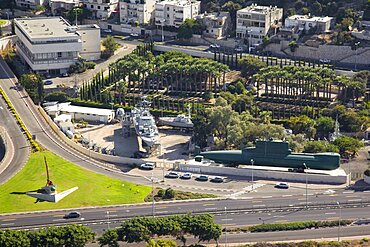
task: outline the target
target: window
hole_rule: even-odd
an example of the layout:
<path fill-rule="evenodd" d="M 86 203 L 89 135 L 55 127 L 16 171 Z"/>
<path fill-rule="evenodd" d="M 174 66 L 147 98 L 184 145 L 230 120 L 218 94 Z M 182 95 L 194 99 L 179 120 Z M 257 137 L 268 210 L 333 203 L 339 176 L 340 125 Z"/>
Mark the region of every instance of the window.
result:
<path fill-rule="evenodd" d="M 100 4 L 99 6 L 97 6 L 98 9 L 102 9 L 101 8 Z"/>
<path fill-rule="evenodd" d="M 62 52 L 58 52 L 57 54 L 58 58 L 61 58 L 62 56 Z"/>
<path fill-rule="evenodd" d="M 94 5 L 91 5 L 91 9 L 94 9 Z"/>

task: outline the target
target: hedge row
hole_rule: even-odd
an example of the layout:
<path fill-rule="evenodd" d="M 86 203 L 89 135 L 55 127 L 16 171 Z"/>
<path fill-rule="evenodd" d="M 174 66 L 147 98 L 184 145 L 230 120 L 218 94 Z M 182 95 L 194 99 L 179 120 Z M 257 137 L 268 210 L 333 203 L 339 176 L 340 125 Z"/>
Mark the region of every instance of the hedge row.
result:
<path fill-rule="evenodd" d="M 230 229 L 227 231 L 249 232 L 258 232 L 279 231 L 300 230 L 313 228 L 328 227 L 333 227 L 338 226 L 339 222 L 338 220 L 336 221 L 311 221 L 295 222 L 285 223 L 267 224 L 263 224 L 247 227 Z M 340 223 L 342 226 L 351 224 L 354 221 L 348 220 L 341 220 Z"/>
<path fill-rule="evenodd" d="M 40 151 L 40 147 L 38 143 L 34 140 L 33 140 L 32 136 L 29 132 L 25 126 L 23 122 L 17 113 L 15 109 L 6 95 L 4 91 L 0 88 L 0 92 L 2 96 L 6 102 L 10 110 L 16 119 L 23 132 L 24 132 L 31 145 L 33 151 L 38 152 L 36 151 Z"/>

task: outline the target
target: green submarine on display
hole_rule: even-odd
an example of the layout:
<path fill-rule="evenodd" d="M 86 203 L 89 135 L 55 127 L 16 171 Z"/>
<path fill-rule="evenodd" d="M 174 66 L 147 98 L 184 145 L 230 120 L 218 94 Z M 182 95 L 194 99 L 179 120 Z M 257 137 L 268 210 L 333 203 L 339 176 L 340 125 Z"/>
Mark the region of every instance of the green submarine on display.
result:
<path fill-rule="evenodd" d="M 306 167 L 310 169 L 321 170 L 334 170 L 340 167 L 340 155 L 337 153 L 295 153 L 290 150 L 288 142 L 280 140 L 257 140 L 255 147 L 249 147 L 242 150 L 234 150 L 212 151 L 200 152 L 195 160 L 204 158 L 219 163 L 232 166 L 239 165 L 254 165 L 259 166 L 282 167 L 296 169 L 304 169 Z"/>

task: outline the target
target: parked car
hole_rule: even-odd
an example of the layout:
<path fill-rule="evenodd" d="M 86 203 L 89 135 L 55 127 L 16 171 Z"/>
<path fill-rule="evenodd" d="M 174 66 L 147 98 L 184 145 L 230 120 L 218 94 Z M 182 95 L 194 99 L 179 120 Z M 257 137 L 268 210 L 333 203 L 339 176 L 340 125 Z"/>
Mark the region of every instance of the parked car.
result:
<path fill-rule="evenodd" d="M 170 172 L 166 174 L 165 177 L 168 178 L 179 178 L 179 174 L 176 172 Z"/>
<path fill-rule="evenodd" d="M 222 177 L 216 176 L 212 178 L 211 181 L 212 182 L 219 183 L 223 183 L 224 181 L 224 179 Z"/>
<path fill-rule="evenodd" d="M 181 176 L 181 179 L 191 179 L 192 177 L 192 173 L 186 172 L 187 173 L 183 173 Z"/>
<path fill-rule="evenodd" d="M 279 184 L 278 182 L 275 186 L 275 188 L 288 189 L 290 187 L 289 183 L 281 182 Z"/>
<path fill-rule="evenodd" d="M 235 50 L 237 52 L 243 52 L 244 49 L 241 47 L 236 47 Z"/>
<path fill-rule="evenodd" d="M 139 37 L 139 34 L 137 33 L 131 33 L 130 36 L 133 37 Z"/>
<path fill-rule="evenodd" d="M 208 181 L 209 177 L 206 175 L 200 175 L 196 177 L 196 180 L 199 181 Z"/>
<path fill-rule="evenodd" d="M 112 33 L 112 30 L 110 29 L 104 29 L 104 32 L 107 33 Z"/>
<path fill-rule="evenodd" d="M 44 81 L 44 85 L 49 85 L 53 84 L 53 81 L 49 79 Z"/>
<path fill-rule="evenodd" d="M 64 218 L 68 219 L 71 218 L 78 218 L 82 215 L 80 213 L 76 211 L 71 211 L 73 212 L 70 212 L 64 215 Z"/>
<path fill-rule="evenodd" d="M 153 170 L 155 167 L 155 163 L 151 162 L 148 162 L 140 165 L 140 169 L 147 170 Z"/>

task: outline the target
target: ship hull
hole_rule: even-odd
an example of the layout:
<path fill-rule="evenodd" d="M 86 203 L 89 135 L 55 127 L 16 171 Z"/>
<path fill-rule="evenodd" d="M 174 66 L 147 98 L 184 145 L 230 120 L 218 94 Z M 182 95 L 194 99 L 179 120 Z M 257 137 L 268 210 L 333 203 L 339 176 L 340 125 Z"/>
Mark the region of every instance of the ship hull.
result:
<path fill-rule="evenodd" d="M 160 117 L 159 120 L 159 124 L 169 126 L 183 128 L 193 128 L 193 123 L 187 123 L 175 121 L 174 122 L 175 118 L 169 117 Z"/>

